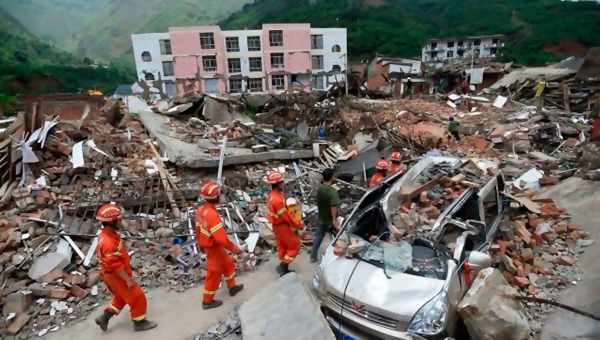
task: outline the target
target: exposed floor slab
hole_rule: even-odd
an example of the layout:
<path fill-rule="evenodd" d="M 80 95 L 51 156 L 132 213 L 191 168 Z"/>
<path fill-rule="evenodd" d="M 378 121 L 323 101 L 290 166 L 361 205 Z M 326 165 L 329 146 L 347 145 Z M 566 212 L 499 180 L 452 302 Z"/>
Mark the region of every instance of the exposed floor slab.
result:
<path fill-rule="evenodd" d="M 207 150 L 210 148 L 217 148 L 220 146 L 208 140 L 204 140 L 200 143 L 196 144 L 191 144 L 169 136 L 165 125 L 169 118 L 152 112 L 143 111 L 138 113 L 141 120 L 151 136 L 156 138 L 162 151 L 165 153 L 169 160 L 179 166 L 191 168 L 214 168 L 219 166 L 219 157 L 210 155 Z M 250 148 L 227 147 L 226 158 L 225 156 L 224 165 L 233 165 L 263 162 L 273 160 L 282 160 L 305 159 L 314 158 L 314 153 L 312 149 L 308 150 L 288 150 L 280 149 L 270 150 L 265 152 L 255 153 Z"/>

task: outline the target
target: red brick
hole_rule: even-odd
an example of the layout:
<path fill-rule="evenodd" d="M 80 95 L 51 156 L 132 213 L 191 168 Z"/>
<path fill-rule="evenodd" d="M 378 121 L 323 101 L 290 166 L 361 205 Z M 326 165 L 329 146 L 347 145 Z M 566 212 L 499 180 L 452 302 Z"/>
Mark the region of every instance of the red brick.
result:
<path fill-rule="evenodd" d="M 69 297 L 70 293 L 70 291 L 66 289 L 60 288 L 53 288 L 51 289 L 50 289 L 48 297 L 50 298 L 59 299 L 65 299 Z"/>
<path fill-rule="evenodd" d="M 556 263 L 561 265 L 570 266 L 574 265 L 577 261 L 578 260 L 574 257 L 570 256 L 560 256 L 556 261 Z"/>
<path fill-rule="evenodd" d="M 517 276 L 514 277 L 514 282 L 518 287 L 523 288 L 529 285 L 530 283 L 527 277 Z"/>
<path fill-rule="evenodd" d="M 530 244 L 532 235 L 531 234 L 526 228 L 524 224 L 525 223 L 517 223 L 515 226 L 515 236 L 519 238 L 525 242 L 525 243 Z"/>
<path fill-rule="evenodd" d="M 534 255 L 533 250 L 530 248 L 524 248 L 521 252 L 521 257 L 524 262 L 529 263 L 533 263 Z"/>
<path fill-rule="evenodd" d="M 87 290 L 82 288 L 77 285 L 73 285 L 70 292 L 71 294 L 81 300 L 82 299 L 84 299 L 89 293 Z"/>
<path fill-rule="evenodd" d="M 548 232 L 550 233 L 545 233 L 542 237 L 545 241 L 550 243 L 554 241 L 558 236 L 557 234 L 553 232 Z"/>
<path fill-rule="evenodd" d="M 14 335 L 16 334 L 26 325 L 30 318 L 30 314 L 22 313 L 18 315 L 17 316 L 8 327 L 7 330 L 8 333 Z"/>

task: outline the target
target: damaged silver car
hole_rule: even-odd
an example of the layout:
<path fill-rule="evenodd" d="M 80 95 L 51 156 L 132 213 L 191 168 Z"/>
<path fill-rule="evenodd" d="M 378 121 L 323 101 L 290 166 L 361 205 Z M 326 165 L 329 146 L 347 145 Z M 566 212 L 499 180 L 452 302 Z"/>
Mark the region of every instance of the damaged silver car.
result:
<path fill-rule="evenodd" d="M 487 250 L 497 231 L 504 211 L 502 196 L 504 184 L 502 174 L 494 170 L 491 162 L 443 157 L 426 157 L 421 160 L 404 175 L 390 177 L 380 185 L 366 193 L 345 221 L 340 232 L 328 247 L 314 276 L 313 285 L 321 299 L 323 311 L 334 329 L 344 338 L 351 339 L 443 339 L 454 335 L 457 328 L 457 306 L 479 270 L 490 266 L 491 260 Z"/>

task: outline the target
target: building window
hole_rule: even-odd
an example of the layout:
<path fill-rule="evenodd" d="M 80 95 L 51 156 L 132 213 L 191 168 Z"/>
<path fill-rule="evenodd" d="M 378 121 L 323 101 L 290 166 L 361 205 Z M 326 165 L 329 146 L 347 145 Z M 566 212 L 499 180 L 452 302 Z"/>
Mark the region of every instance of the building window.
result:
<path fill-rule="evenodd" d="M 144 51 L 143 53 L 142 51 L 141 57 L 143 62 L 151 62 L 152 60 L 152 58 L 150 52 L 146 51 Z"/>
<path fill-rule="evenodd" d="M 172 61 L 164 61 L 163 63 L 162 61 L 163 75 L 167 77 L 169 76 L 173 76 L 174 74 L 174 62 Z"/>
<path fill-rule="evenodd" d="M 476 39 L 475 41 L 474 39 L 474 45 L 476 46 L 480 46 L 481 42 L 481 41 L 480 39 Z"/>
<path fill-rule="evenodd" d="M 226 48 L 227 52 L 238 52 L 240 51 L 239 44 L 239 38 L 237 37 L 226 37 Z"/>
<path fill-rule="evenodd" d="M 323 35 L 311 35 L 311 49 L 323 49 Z"/>
<path fill-rule="evenodd" d="M 447 43 L 447 47 L 449 48 L 453 48 L 454 46 L 454 41 L 448 41 Z"/>
<path fill-rule="evenodd" d="M 324 79 L 323 76 L 319 75 L 313 75 L 311 85 L 313 89 L 322 90 L 324 89 L 323 80 Z"/>
<path fill-rule="evenodd" d="M 458 41 L 457 45 L 460 49 L 461 48 L 464 46 L 464 42 L 462 41 Z"/>
<path fill-rule="evenodd" d="M 152 74 L 154 73 L 146 72 L 144 75 L 144 79 L 147 81 L 154 81 L 155 79 L 154 75 Z"/>
<path fill-rule="evenodd" d="M 496 45 L 497 43 L 498 45 L 498 40 L 499 39 L 496 38 L 492 39 L 492 44 Z"/>
<path fill-rule="evenodd" d="M 271 56 L 271 67 L 274 69 L 279 69 L 284 68 L 284 58 L 283 53 L 272 53 Z"/>
<path fill-rule="evenodd" d="M 437 42 L 432 42 L 431 45 L 431 49 L 436 49 L 437 47 Z"/>
<path fill-rule="evenodd" d="M 335 72 L 341 72 L 341 66 L 339 65 L 333 65 L 332 67 L 332 71 Z"/>
<path fill-rule="evenodd" d="M 204 91 L 208 93 L 219 93 L 219 86 L 220 80 L 218 79 L 212 78 L 214 79 L 208 79 L 204 80 Z"/>
<path fill-rule="evenodd" d="M 463 57 L 464 53 L 464 50 L 460 49 L 462 50 L 458 50 L 457 53 L 457 54 L 459 57 Z"/>
<path fill-rule="evenodd" d="M 447 56 L 446 54 L 447 58 L 453 58 L 453 51 L 447 51 Z"/>
<path fill-rule="evenodd" d="M 174 81 L 165 81 L 164 84 L 165 89 L 165 93 L 170 97 L 174 97 L 176 94 L 176 85 Z"/>
<path fill-rule="evenodd" d="M 333 44 L 332 51 L 332 52 L 337 53 L 341 52 L 341 48 L 340 45 L 336 44 L 334 46 Z"/>
<path fill-rule="evenodd" d="M 248 51 L 261 51 L 261 47 L 260 36 L 249 36 L 247 39 Z"/>
<path fill-rule="evenodd" d="M 475 49 L 474 51 L 474 55 L 475 57 L 479 57 L 480 53 L 480 49 Z"/>
<path fill-rule="evenodd" d="M 239 58 L 232 58 L 228 59 L 228 72 L 231 73 L 237 73 L 241 72 L 241 62 Z"/>
<path fill-rule="evenodd" d="M 200 40 L 201 48 L 204 49 L 215 49 L 214 33 L 210 32 L 212 33 L 200 33 Z"/>
<path fill-rule="evenodd" d="M 249 67 L 251 72 L 261 72 L 262 70 L 262 61 L 261 57 L 250 57 L 249 60 Z"/>
<path fill-rule="evenodd" d="M 242 79 L 229 79 L 229 92 L 232 93 L 241 93 L 242 91 Z"/>
<path fill-rule="evenodd" d="M 171 55 L 172 53 L 171 44 L 170 40 L 166 39 L 167 40 L 159 40 L 161 56 L 162 55 Z"/>
<path fill-rule="evenodd" d="M 283 31 L 279 30 L 272 30 L 274 31 L 269 31 L 269 38 L 270 46 L 274 47 L 279 46 L 283 46 Z"/>
<path fill-rule="evenodd" d="M 431 52 L 431 58 L 434 59 L 437 57 L 437 52 Z"/>
<path fill-rule="evenodd" d="M 249 78 L 248 81 L 248 87 L 250 92 L 262 92 L 263 90 L 262 78 Z"/>
<path fill-rule="evenodd" d="M 495 48 L 491 48 L 490 50 L 490 54 L 493 56 L 495 56 L 497 52 L 497 48 L 493 47 Z"/>
<path fill-rule="evenodd" d="M 203 56 L 202 59 L 203 67 L 204 71 L 211 72 L 215 72 L 217 69 L 217 63 L 216 56 Z"/>
<path fill-rule="evenodd" d="M 273 75 L 272 78 L 272 88 L 278 90 L 283 90 L 285 87 L 284 75 Z"/>
<path fill-rule="evenodd" d="M 318 70 L 324 68 L 323 56 L 321 55 L 315 55 L 313 56 L 312 57 L 312 69 Z"/>

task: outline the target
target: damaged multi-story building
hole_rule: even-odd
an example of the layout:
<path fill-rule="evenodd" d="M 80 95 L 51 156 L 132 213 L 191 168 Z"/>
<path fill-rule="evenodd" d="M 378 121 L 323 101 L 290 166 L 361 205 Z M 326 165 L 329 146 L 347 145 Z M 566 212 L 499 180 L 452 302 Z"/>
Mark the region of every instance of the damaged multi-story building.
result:
<path fill-rule="evenodd" d="M 169 96 L 185 96 L 190 94 L 211 93 L 276 93 L 294 88 L 307 91 L 316 90 L 325 90 L 336 84 L 344 83 L 346 78 L 347 60 L 347 33 L 345 28 L 313 28 L 308 24 L 264 24 L 260 30 L 223 30 L 218 26 L 184 27 L 171 27 L 167 33 L 133 34 L 132 40 L 138 79 L 151 84 L 158 81 L 163 91 Z"/>
<path fill-rule="evenodd" d="M 425 63 L 446 62 L 454 59 L 473 58 L 494 58 L 498 56 L 505 43 L 505 35 L 484 35 L 478 36 L 428 39 L 422 50 L 421 59 Z"/>

